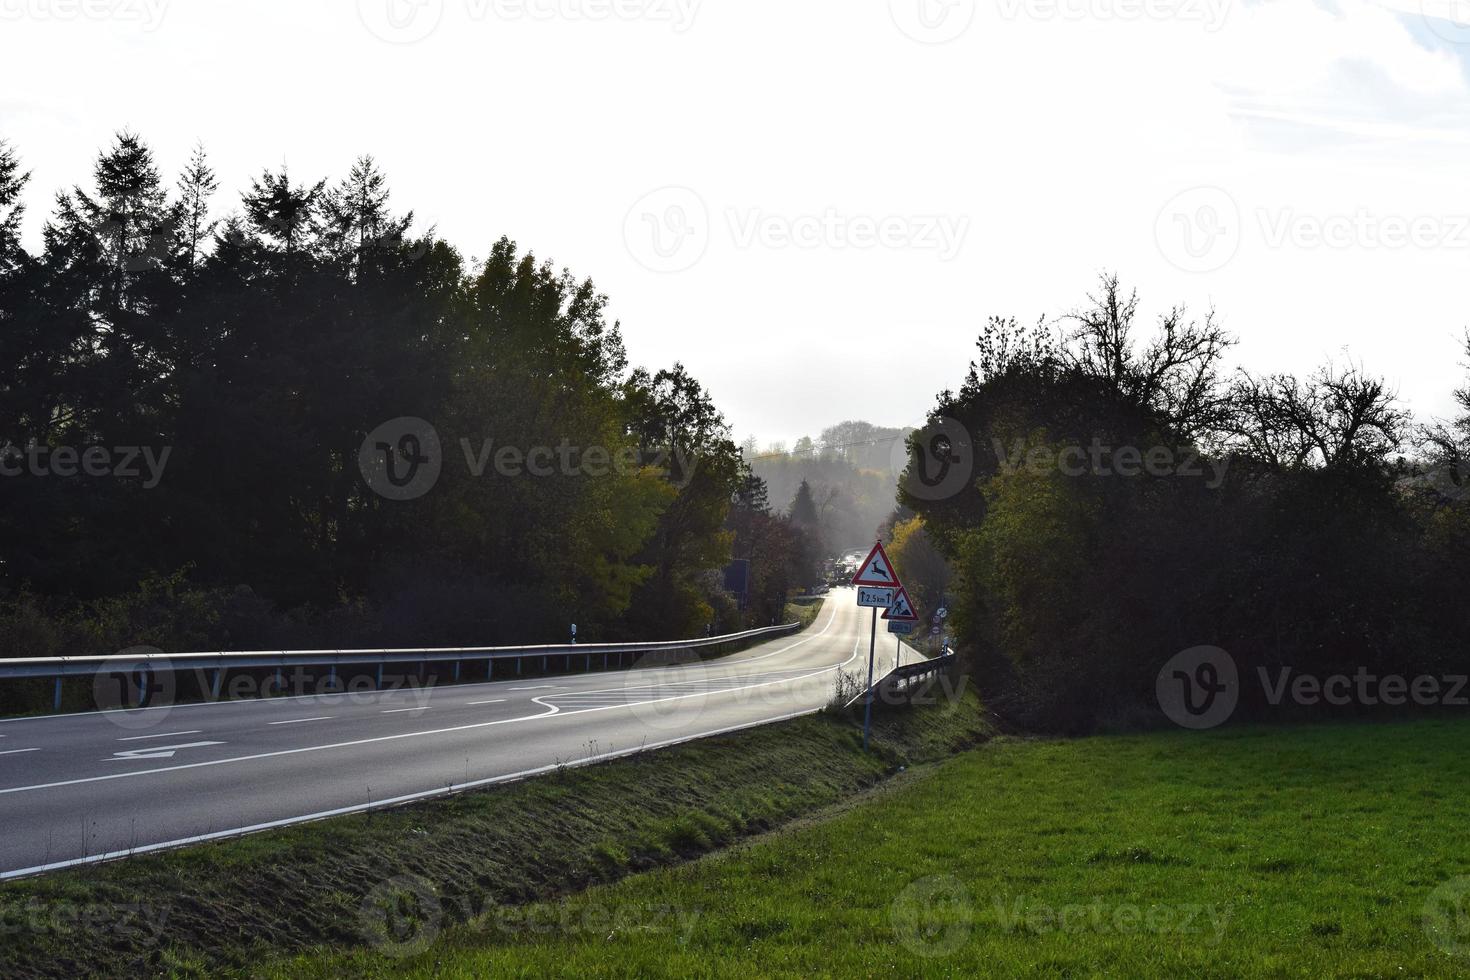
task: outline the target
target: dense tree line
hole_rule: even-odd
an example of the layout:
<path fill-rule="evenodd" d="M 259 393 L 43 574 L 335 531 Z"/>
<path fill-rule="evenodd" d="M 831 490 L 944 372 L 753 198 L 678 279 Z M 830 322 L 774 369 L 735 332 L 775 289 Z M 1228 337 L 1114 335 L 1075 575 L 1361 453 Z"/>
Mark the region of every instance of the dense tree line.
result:
<path fill-rule="evenodd" d="M 1307 376 L 1225 373 L 1221 362 L 1233 342 L 1210 315 L 1194 320 L 1180 307 L 1163 314 L 1152 337 L 1140 337 L 1138 298 L 1107 276 L 1086 306 L 1057 322 L 1028 327 L 998 318 L 985 327 L 963 388 L 941 393 L 928 425 L 910 440 L 910 462 L 901 484 L 899 565 L 919 565 L 916 533 L 948 561 L 926 565 L 920 592 L 953 572 L 954 615 L 969 666 L 996 703 L 1022 723 L 1070 731 L 1165 722 L 1154 699 L 1161 666 L 1181 650 L 1209 644 L 1228 651 L 1243 678 L 1238 718 L 1354 708 L 1294 701 L 1271 704 L 1258 678 L 1287 668 L 1316 675 L 1437 676 L 1470 673 L 1463 606 L 1470 580 L 1470 385 L 1458 392 L 1459 418 L 1417 428 L 1386 384 L 1356 364 L 1327 364 Z"/>
<path fill-rule="evenodd" d="M 630 370 L 621 333 L 595 286 L 501 238 L 476 262 L 393 207 L 384 173 L 366 156 L 339 182 L 303 180 L 283 167 L 256 176 L 234 210 L 217 217 L 218 181 L 201 149 L 171 187 L 141 138 L 125 132 L 96 159 L 93 186 L 59 193 L 36 255 L 24 249 L 19 232 L 27 177 L 15 148 L 0 144 L 0 506 L 0 656 L 149 644 L 173 648 L 558 641 L 576 621 L 584 638 L 675 637 L 781 614 L 765 606 L 742 615 L 722 591 L 720 574 L 742 534 L 758 543 L 769 567 L 783 566 L 799 541 L 751 526 L 770 514 L 749 504 L 757 485 L 708 393 L 681 367 Z M 363 461 L 379 451 L 369 434 L 396 419 L 423 419 L 437 441 L 437 480 L 410 500 L 376 491 Z M 385 442 L 383 468 L 416 467 L 429 458 L 420 432 L 411 442 Z"/>

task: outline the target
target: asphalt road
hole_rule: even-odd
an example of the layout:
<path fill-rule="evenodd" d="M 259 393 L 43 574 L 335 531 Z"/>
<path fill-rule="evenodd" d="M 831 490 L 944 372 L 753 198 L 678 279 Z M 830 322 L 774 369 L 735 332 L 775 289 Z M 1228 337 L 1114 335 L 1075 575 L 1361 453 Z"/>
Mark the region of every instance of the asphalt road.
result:
<path fill-rule="evenodd" d="M 0 878 L 279 826 L 537 774 L 563 765 L 589 762 L 811 712 L 830 700 L 839 670 L 866 673 L 870 611 L 857 608 L 852 590 L 833 590 L 813 627 L 707 663 L 396 690 L 196 704 L 0 721 Z M 879 676 L 893 665 L 895 642 L 879 622 Z"/>

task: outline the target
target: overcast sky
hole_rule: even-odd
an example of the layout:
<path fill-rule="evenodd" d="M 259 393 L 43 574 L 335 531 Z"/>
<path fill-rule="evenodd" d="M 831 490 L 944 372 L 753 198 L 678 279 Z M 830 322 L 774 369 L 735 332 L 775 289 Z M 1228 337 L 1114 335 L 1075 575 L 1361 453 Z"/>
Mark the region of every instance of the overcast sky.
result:
<path fill-rule="evenodd" d="M 1420 417 L 1450 412 L 1450 391 L 1466 379 L 1454 338 L 1470 320 L 1470 7 L 1454 22 L 1455 0 L 1229 2 L 1220 0 L 417 0 L 0 0 L 0 130 L 34 173 L 26 235 L 34 247 L 55 190 L 89 180 L 92 158 L 120 127 L 143 134 L 171 174 L 202 141 L 221 176 L 220 212 L 231 210 L 252 175 L 286 161 L 299 178 L 341 177 L 357 154 L 372 152 L 391 177 L 395 202 L 475 257 L 502 234 L 598 283 L 622 322 L 633 361 L 657 367 L 682 359 L 710 388 L 740 436 L 790 440 L 847 417 L 894 425 L 916 423 L 940 389 L 961 381 L 977 329 L 991 313 L 1033 319 L 1077 306 L 1104 268 L 1138 286 L 1150 320 L 1168 305 L 1212 306 L 1241 341 L 1234 359 L 1257 370 L 1299 370 L 1349 356 L 1390 379 Z"/>

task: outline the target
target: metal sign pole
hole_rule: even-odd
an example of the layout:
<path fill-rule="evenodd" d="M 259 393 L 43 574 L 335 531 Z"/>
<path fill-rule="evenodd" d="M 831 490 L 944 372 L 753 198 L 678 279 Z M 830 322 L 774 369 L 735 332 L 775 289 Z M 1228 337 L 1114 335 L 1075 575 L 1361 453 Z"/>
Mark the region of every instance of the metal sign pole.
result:
<path fill-rule="evenodd" d="M 868 750 L 871 722 L 872 692 L 874 666 L 876 634 L 877 608 L 873 606 L 870 633 L 870 653 L 864 723 L 863 744 L 864 751 Z"/>

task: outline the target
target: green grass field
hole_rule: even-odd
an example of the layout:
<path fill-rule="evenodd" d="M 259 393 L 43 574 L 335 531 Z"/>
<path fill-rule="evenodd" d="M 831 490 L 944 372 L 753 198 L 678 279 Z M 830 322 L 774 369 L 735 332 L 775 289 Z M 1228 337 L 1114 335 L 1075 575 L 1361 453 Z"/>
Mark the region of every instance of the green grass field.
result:
<path fill-rule="evenodd" d="M 487 913 L 466 924 L 439 930 L 432 907 L 400 893 L 383 943 L 371 952 L 303 958 L 278 965 L 279 975 L 588 976 L 934 975 L 1023 976 L 1470 976 L 1470 876 L 1470 721 L 1436 721 L 1172 733 L 1066 741 L 1000 740 L 931 768 L 911 770 L 854 805 L 685 865 L 636 876 L 555 902 Z"/>

